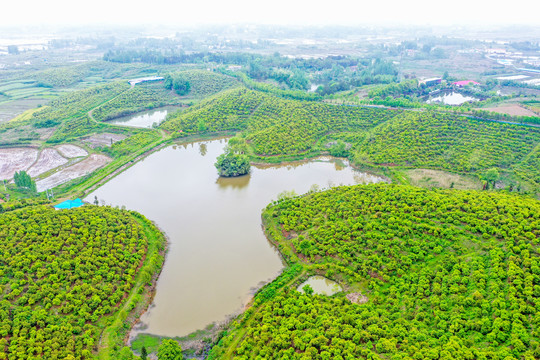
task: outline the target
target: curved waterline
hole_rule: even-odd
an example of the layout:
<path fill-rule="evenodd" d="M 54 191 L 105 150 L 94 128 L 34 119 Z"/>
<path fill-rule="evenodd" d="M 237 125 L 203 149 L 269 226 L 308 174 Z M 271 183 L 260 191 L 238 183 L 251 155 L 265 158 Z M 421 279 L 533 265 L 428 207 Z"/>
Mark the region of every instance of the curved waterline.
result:
<path fill-rule="evenodd" d="M 243 177 L 222 179 L 218 177 L 214 164 L 216 158 L 223 150 L 227 140 L 221 139 L 167 147 L 147 157 L 90 194 L 87 199 L 92 202 L 95 195 L 100 202 L 138 211 L 157 223 L 170 238 L 169 250 L 157 284 L 154 301 L 134 331 L 166 336 L 182 336 L 203 328 L 210 323 L 226 319 L 228 315 L 241 311 L 256 289 L 277 276 L 283 267 L 277 250 L 267 241 L 261 228 L 260 211 L 282 192 L 292 190 L 299 194 L 307 192 L 316 184 L 320 188 L 341 185 L 384 181 L 380 177 L 355 171 L 344 160 L 324 158 L 273 166 L 253 166 L 250 174 Z"/>

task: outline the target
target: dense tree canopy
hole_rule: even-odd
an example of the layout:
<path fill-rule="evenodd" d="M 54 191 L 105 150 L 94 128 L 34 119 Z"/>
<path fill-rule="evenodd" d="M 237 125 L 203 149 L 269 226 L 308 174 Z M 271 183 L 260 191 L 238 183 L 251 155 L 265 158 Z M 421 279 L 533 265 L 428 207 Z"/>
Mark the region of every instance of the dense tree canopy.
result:
<path fill-rule="evenodd" d="M 262 305 L 239 320 L 239 325 L 214 350 L 211 358 L 226 358 L 229 352 L 234 359 L 363 359 L 377 358 L 400 359 L 532 359 L 540 357 L 540 342 L 538 308 L 540 304 L 540 263 L 538 243 L 540 238 L 540 203 L 536 200 L 499 193 L 446 190 L 434 191 L 397 185 L 371 185 L 339 188 L 276 202 L 265 211 L 268 234 L 278 241 L 282 253 L 292 263 L 301 264 L 338 281 L 347 288 L 360 289 L 367 297 L 366 303 L 352 303 L 342 292 L 331 297 L 301 294 L 292 285 L 273 291 L 273 297 L 257 297 Z"/>
<path fill-rule="evenodd" d="M 90 359 L 97 346 L 101 331 L 107 321 L 123 304 L 134 284 L 134 280 L 144 260 L 149 241 L 142 228 L 130 212 L 106 207 L 86 206 L 71 210 L 57 211 L 47 206 L 30 206 L 0 214 L 0 359 Z"/>

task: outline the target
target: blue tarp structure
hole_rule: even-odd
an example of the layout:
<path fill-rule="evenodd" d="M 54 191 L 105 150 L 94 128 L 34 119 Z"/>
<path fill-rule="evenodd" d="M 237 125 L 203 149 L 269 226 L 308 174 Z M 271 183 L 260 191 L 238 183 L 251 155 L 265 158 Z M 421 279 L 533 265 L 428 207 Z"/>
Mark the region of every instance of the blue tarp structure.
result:
<path fill-rule="evenodd" d="M 78 198 L 74 200 L 67 200 L 61 203 L 54 206 L 54 208 L 58 210 L 61 209 L 67 209 L 76 208 L 81 206 L 84 205 L 83 201 Z"/>

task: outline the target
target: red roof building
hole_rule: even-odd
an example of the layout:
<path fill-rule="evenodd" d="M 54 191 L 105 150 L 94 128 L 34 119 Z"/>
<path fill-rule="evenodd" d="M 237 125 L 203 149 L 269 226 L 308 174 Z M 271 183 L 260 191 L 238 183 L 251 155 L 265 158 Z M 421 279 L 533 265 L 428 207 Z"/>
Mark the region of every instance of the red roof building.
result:
<path fill-rule="evenodd" d="M 460 87 L 462 87 L 470 84 L 475 85 L 479 85 L 481 84 L 477 82 L 472 80 L 464 80 L 460 81 L 454 82 L 451 84 Z"/>

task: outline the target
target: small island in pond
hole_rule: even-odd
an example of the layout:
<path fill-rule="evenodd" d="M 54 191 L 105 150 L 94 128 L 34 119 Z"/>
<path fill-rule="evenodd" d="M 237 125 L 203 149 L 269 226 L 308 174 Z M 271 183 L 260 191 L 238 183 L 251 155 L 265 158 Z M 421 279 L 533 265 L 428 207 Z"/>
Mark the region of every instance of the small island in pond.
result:
<path fill-rule="evenodd" d="M 237 154 L 232 151 L 227 151 L 219 156 L 218 155 L 215 165 L 217 169 L 220 176 L 227 177 L 233 177 L 245 175 L 249 173 L 250 169 L 250 164 L 248 156 L 244 154 Z"/>

